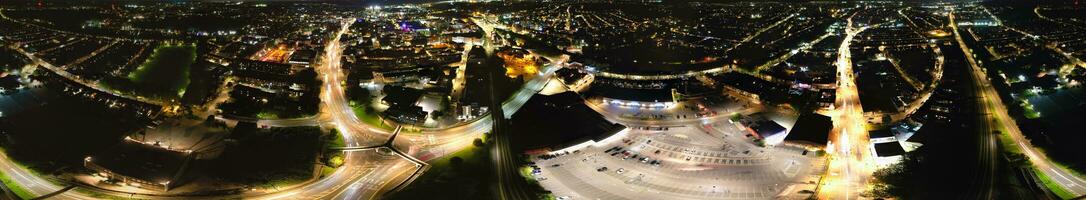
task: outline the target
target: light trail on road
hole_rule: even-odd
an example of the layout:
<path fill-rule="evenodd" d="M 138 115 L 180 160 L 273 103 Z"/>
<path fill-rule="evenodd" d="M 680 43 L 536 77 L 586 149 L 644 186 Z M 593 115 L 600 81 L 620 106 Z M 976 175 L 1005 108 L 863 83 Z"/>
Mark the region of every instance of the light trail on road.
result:
<path fill-rule="evenodd" d="M 345 48 L 340 42 L 341 37 L 348 32 L 351 25 L 355 22 L 354 18 L 343 19 L 342 27 L 326 46 L 325 52 L 316 70 L 321 78 L 324 85 L 321 97 L 322 103 L 322 114 L 326 114 L 331 119 L 331 123 L 338 129 L 348 147 L 357 147 L 358 145 L 373 146 L 389 139 L 377 136 L 391 136 L 388 132 L 379 131 L 362 123 L 354 113 L 346 97 L 343 84 L 345 76 L 341 67 L 342 52 Z M 413 167 L 403 167 L 408 160 L 402 159 L 394 159 L 375 164 L 372 159 L 368 159 L 359 154 L 377 151 L 374 149 L 366 152 L 354 151 L 344 152 L 344 164 L 330 176 L 320 180 L 315 184 L 308 185 L 290 197 L 305 196 L 310 196 L 318 198 L 347 199 L 373 199 L 386 190 L 387 183 L 404 174 L 413 171 Z M 362 187 L 373 183 L 361 182 L 364 180 L 379 180 L 381 186 L 376 188 L 368 187 Z M 327 191 L 336 191 L 334 196 L 329 197 Z M 362 170 L 366 168 L 373 168 L 376 170 Z"/>
<path fill-rule="evenodd" d="M 870 156 L 868 132 L 865 128 L 866 121 L 863 115 L 862 106 L 860 102 L 853 72 L 853 65 L 851 61 L 850 43 L 856 35 L 870 27 L 855 28 L 850 16 L 845 30 L 846 35 L 838 49 L 838 58 L 836 62 L 839 77 L 835 103 L 838 107 L 833 113 L 833 126 L 830 144 L 827 150 L 830 155 L 829 169 L 818 192 L 819 199 L 849 199 L 857 196 L 866 189 L 869 176 L 874 170 L 874 163 Z"/>

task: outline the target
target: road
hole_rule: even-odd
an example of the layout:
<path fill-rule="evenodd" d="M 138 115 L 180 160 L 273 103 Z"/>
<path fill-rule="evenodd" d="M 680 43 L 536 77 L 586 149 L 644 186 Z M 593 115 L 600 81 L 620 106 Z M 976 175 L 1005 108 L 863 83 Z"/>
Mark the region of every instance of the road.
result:
<path fill-rule="evenodd" d="M 988 98 L 983 97 L 983 94 L 978 94 L 978 100 L 977 105 L 979 113 L 978 122 L 982 125 L 978 131 L 979 136 L 977 146 L 978 150 L 977 155 L 976 171 L 971 189 L 963 193 L 963 199 L 992 199 L 994 194 L 996 172 L 998 157 L 998 144 L 996 139 L 992 132 L 999 129 L 988 107 Z M 955 38 L 971 66 L 976 66 L 971 52 L 960 36 L 958 30 L 953 13 L 950 13 L 949 19 Z M 979 81 L 975 80 L 974 90 L 981 91 L 984 85 Z M 978 79 L 977 73 L 972 73 L 973 79 Z M 971 73 L 978 67 L 971 67 Z"/>
<path fill-rule="evenodd" d="M 400 186 L 403 182 L 398 180 L 411 180 L 419 174 L 417 160 L 409 156 L 422 156 L 423 160 L 435 159 L 471 145 L 471 141 L 489 131 L 494 123 L 490 117 L 484 116 L 479 120 L 460 126 L 442 129 L 422 129 L 418 132 L 405 133 L 402 140 L 398 140 L 392 145 L 400 149 L 408 149 L 406 158 L 386 160 L 374 159 L 371 151 L 346 151 L 344 165 L 334 173 L 313 183 L 308 183 L 295 188 L 273 191 L 259 191 L 220 197 L 229 198 L 237 198 L 276 199 L 300 197 L 330 199 L 372 199 L 393 187 Z M 330 40 L 319 62 L 315 67 L 323 82 L 321 98 L 322 102 L 321 114 L 314 118 L 266 121 L 259 121 L 271 126 L 285 126 L 301 124 L 309 125 L 318 122 L 323 122 L 340 130 L 348 147 L 361 147 L 379 145 L 388 139 L 391 135 L 387 130 L 369 126 L 359 120 L 350 107 L 344 91 L 343 84 L 345 76 L 340 66 L 341 54 L 344 48 L 339 42 L 340 36 L 347 33 L 354 19 L 346 19 L 341 29 L 334 38 Z M 568 55 L 558 57 L 545 57 L 551 61 L 540 74 L 529 81 L 508 100 L 501 103 L 501 110 L 505 110 L 503 117 L 509 117 L 537 92 L 541 90 L 554 71 L 568 60 Z M 35 195 L 44 195 L 60 191 L 64 187 L 34 175 L 24 168 L 18 167 L 4 156 L 0 161 L 0 172 L 7 174 L 19 185 L 23 186 Z M 55 199 L 97 199 L 82 193 L 65 192 L 53 197 Z M 167 197 L 120 193 L 98 190 L 98 192 L 122 196 L 144 198 L 175 198 L 186 199 L 179 197 Z M 49 64 L 35 57 L 30 57 L 61 75 L 67 74 L 62 70 L 49 68 Z M 377 188 L 372 187 L 374 183 L 379 184 Z"/>
<path fill-rule="evenodd" d="M 866 189 L 867 180 L 874 169 L 874 163 L 868 146 L 870 146 L 868 133 L 865 127 L 866 121 L 863 115 L 862 106 L 860 102 L 852 68 L 850 43 L 856 35 L 870 27 L 870 26 L 855 28 L 850 16 L 845 30 L 847 34 L 838 49 L 838 58 L 836 62 L 839 77 L 835 103 L 837 109 L 832 112 L 833 124 L 830 141 L 827 150 L 831 158 L 826 177 L 818 195 L 819 199 L 846 199 L 855 198 Z"/>
<path fill-rule="evenodd" d="M 7 176 L 17 185 L 26 190 L 33 195 L 40 196 L 49 195 L 65 189 L 68 186 L 61 186 L 35 174 L 13 162 L 6 154 L 0 154 L 0 172 Z M 147 99 L 127 96 L 113 93 L 100 87 L 96 84 L 79 78 L 72 74 L 60 69 L 30 53 L 16 46 L 11 47 L 15 50 L 31 59 L 34 64 L 73 81 L 87 86 L 105 93 L 112 94 L 116 96 L 156 105 L 165 105 L 166 103 Z M 97 199 L 81 193 L 67 192 L 62 192 L 49 198 L 62 200 L 75 199 Z M 6 20 L 11 20 L 1 11 L 0 16 Z"/>
<path fill-rule="evenodd" d="M 72 81 L 106 94 L 110 94 L 114 96 L 153 105 L 163 106 L 173 105 L 177 103 L 145 98 L 141 96 L 133 96 L 117 93 L 102 87 L 95 81 L 87 80 L 80 77 L 78 75 L 72 74 L 59 67 L 57 67 L 50 63 L 45 61 L 34 54 L 27 51 L 21 48 L 17 48 L 17 45 L 13 45 L 11 48 L 31 59 L 34 64 Z"/>
<path fill-rule="evenodd" d="M 386 143 L 392 135 L 387 132 L 377 128 L 366 126 L 354 113 L 349 105 L 343 88 L 345 77 L 341 65 L 342 52 L 346 48 L 340 44 L 340 38 L 349 31 L 349 27 L 355 22 L 354 18 L 343 19 L 343 24 L 336 36 L 332 38 L 326 46 L 325 52 L 317 68 L 318 76 L 322 78 L 322 113 L 327 115 L 331 120 L 332 125 L 338 129 L 348 147 L 374 146 Z M 296 192 L 301 193 L 287 196 L 308 196 L 315 195 L 319 198 L 330 198 L 324 192 L 331 191 L 338 191 L 330 199 L 373 199 L 383 191 L 392 188 L 384 188 L 397 177 L 414 172 L 419 166 L 408 159 L 392 159 L 384 163 L 376 164 L 359 154 L 373 153 L 380 150 L 375 149 L 371 151 L 345 151 L 345 164 L 329 177 L 322 179 L 316 184 L 308 185 Z M 380 183 L 381 187 L 374 188 L 365 181 L 374 180 Z M 371 188 L 362 191 L 358 188 Z M 372 166 L 373 170 L 366 170 Z"/>
<path fill-rule="evenodd" d="M 603 77 L 631 80 L 666 80 L 710 74 L 715 74 L 725 72 L 732 71 L 733 65 L 724 65 L 724 66 L 697 71 L 691 71 L 686 73 L 680 74 L 652 75 L 622 74 L 603 71 L 593 72 L 593 75 Z M 780 25 L 799 15 L 800 14 L 791 14 L 767 26 L 761 28 L 748 35 L 724 51 L 723 55 L 733 50 L 738 46 L 743 45 L 757 37 L 763 33 Z M 772 81 L 772 79 L 765 76 L 761 76 L 756 74 L 751 74 L 754 76 Z"/>
<path fill-rule="evenodd" d="M 281 190 L 255 191 L 234 195 L 211 197 L 168 197 L 114 192 L 91 188 L 86 189 L 117 196 L 138 198 L 176 199 L 210 198 L 215 199 L 228 198 L 275 199 L 293 198 L 310 199 L 375 199 L 378 195 L 394 186 L 402 180 L 411 179 L 404 175 L 410 175 L 418 169 L 418 165 L 400 157 L 376 151 L 345 151 L 344 165 L 328 176 L 313 182 Z M 331 89 L 325 90 L 322 99 L 324 112 L 330 115 L 334 124 L 340 129 L 348 145 L 359 146 L 363 144 L 378 144 L 388 138 L 373 136 L 383 132 L 372 132 L 370 127 L 357 126 L 358 122 L 348 107 L 345 112 L 335 106 L 346 106 L 341 86 L 342 73 L 339 73 L 339 59 L 342 48 L 338 42 L 339 36 L 345 33 L 353 19 L 344 21 L 342 29 L 328 45 L 318 72 L 325 76 L 325 87 Z M 35 195 L 39 196 L 61 191 L 64 187 L 44 179 L 15 164 L 5 155 L 0 155 L 0 171 L 12 178 L 13 181 Z M 49 199 L 99 199 L 94 196 L 76 192 L 63 192 Z"/>
<path fill-rule="evenodd" d="M 322 179 L 293 188 L 271 191 L 250 192 L 242 194 L 214 198 L 243 198 L 266 199 L 300 198 L 309 199 L 372 199 L 393 187 L 418 175 L 418 165 L 410 159 L 404 159 L 374 151 L 346 151 L 345 156 L 345 164 L 334 173 Z M 435 159 L 459 149 L 471 145 L 471 141 L 491 129 L 495 121 L 509 117 L 546 84 L 555 71 L 568 60 L 568 56 L 546 57 L 550 62 L 536 77 L 530 80 L 509 99 L 494 107 L 498 116 L 482 118 L 466 125 L 443 129 L 419 129 L 422 131 L 404 133 L 402 143 L 397 143 L 392 146 L 398 147 L 406 143 L 409 156 L 421 156 L 425 160 Z M 345 76 L 340 66 L 341 54 L 344 48 L 339 42 L 340 36 L 348 32 L 353 19 L 345 19 L 342 28 L 326 47 L 325 53 L 315 67 L 323 81 L 322 92 L 322 113 L 318 118 L 337 128 L 344 136 L 346 142 L 349 147 L 358 147 L 378 145 L 393 135 L 386 130 L 368 126 L 357 118 L 348 104 L 343 86 Z M 30 174 L 27 170 L 17 167 L 7 159 L 0 159 L 0 171 L 10 175 L 18 183 L 37 195 L 53 193 L 64 188 Z M 507 181 L 521 178 L 515 171 L 517 167 L 514 155 L 509 149 L 507 142 L 499 142 L 497 154 L 498 165 L 510 175 L 503 178 Z M 66 192 L 53 197 L 57 199 L 96 199 L 82 193 Z M 528 197 L 523 189 L 507 188 L 508 193 L 520 193 L 512 196 Z M 137 195 L 131 195 L 138 198 L 185 198 L 179 197 L 160 197 Z M 308 120 L 292 120 L 281 123 L 313 123 Z M 484 21 L 478 25 L 491 28 L 484 30 L 493 30 L 494 25 Z M 492 51 L 492 44 L 484 46 Z"/>
<path fill-rule="evenodd" d="M 496 170 L 497 186 L 498 198 L 516 200 L 538 199 L 532 191 L 526 189 L 525 182 L 519 173 L 518 169 L 520 165 L 517 158 L 519 154 L 514 152 L 510 146 L 511 140 L 510 131 L 506 129 L 507 125 L 506 118 L 504 101 L 500 100 L 496 91 L 495 74 L 497 70 L 486 70 L 490 72 L 487 79 L 489 83 L 490 115 L 489 119 L 493 120 L 491 132 L 494 137 L 494 145 L 491 146 L 491 157 Z M 493 28 L 486 19 L 479 19 L 477 18 L 472 20 L 485 30 L 484 37 L 484 47 L 486 51 L 486 59 L 485 64 L 481 67 L 500 67 L 499 61 L 494 55 L 494 47 L 492 43 L 494 35 Z M 525 90 L 521 90 L 514 94 L 512 98 L 515 102 L 520 97 L 530 98 L 538 90 L 528 93 L 521 93 Z M 546 81 L 538 79 L 541 83 Z"/>
<path fill-rule="evenodd" d="M 558 57 L 544 57 L 552 61 L 541 72 L 527 82 L 506 101 L 494 101 L 501 102 L 501 106 L 492 105 L 495 109 L 491 111 L 491 116 L 495 113 L 502 113 L 496 117 L 484 116 L 480 119 L 464 125 L 449 128 L 437 129 L 416 128 L 418 132 L 403 132 L 392 146 L 398 149 L 406 149 L 406 155 L 401 155 L 408 160 L 419 160 L 424 161 L 438 158 L 469 146 L 475 138 L 480 138 L 482 134 L 490 131 L 495 121 L 510 117 L 517 110 L 532 96 L 540 90 L 558 68 L 568 60 L 568 55 Z M 343 50 L 338 41 L 338 36 L 328 44 L 324 61 L 318 71 L 325 84 L 322 96 L 323 110 L 330 117 L 332 122 L 343 135 L 349 147 L 373 146 L 388 139 L 391 134 L 387 131 L 379 128 L 371 127 L 359 120 L 349 105 L 342 84 L 344 76 L 339 65 L 340 54 Z M 495 158 L 502 158 L 500 165 L 507 169 L 513 169 L 510 174 L 517 174 L 517 176 L 508 178 L 520 178 L 515 170 L 518 166 L 514 159 L 515 154 L 509 151 L 507 143 L 499 142 L 498 146 L 502 149 Z M 383 176 L 383 180 L 388 180 L 408 174 L 417 175 L 415 168 L 408 167 Z M 494 26 L 487 22 L 475 21 L 488 32 L 492 32 Z M 376 190 L 347 197 L 356 197 L 374 196 L 381 190 Z M 489 52 L 493 52 L 493 46 L 487 38 L 484 46 Z M 365 178 L 346 180 L 354 183 Z M 351 169 L 357 165 L 348 164 L 346 169 Z M 347 31 L 349 21 L 340 34 Z M 334 174 L 356 174 L 338 172 Z M 414 177 L 403 177 L 408 181 Z M 523 189 L 518 189 L 519 193 L 524 194 Z M 356 192 L 348 192 L 345 194 L 356 194 Z M 381 168 L 391 167 L 385 165 Z"/>
<path fill-rule="evenodd" d="M 163 106 L 176 104 L 158 100 L 148 99 L 141 97 L 115 93 L 107 89 L 103 88 L 95 82 L 83 79 L 77 75 L 72 74 L 59 67 L 54 66 L 52 63 L 47 62 L 33 54 L 13 44 L 11 48 L 26 56 L 31 59 L 36 66 L 40 66 L 49 70 L 68 79 L 96 90 L 116 96 L 150 104 Z M 0 10 L 0 18 L 20 23 L 26 25 L 71 35 L 76 35 L 84 37 L 90 37 L 104 39 L 114 41 L 111 45 L 116 43 L 118 41 L 132 41 L 128 39 L 86 35 L 46 28 L 35 24 L 18 21 L 8 17 L 5 13 Z M 92 54 L 96 54 L 105 48 L 101 48 Z M 85 56 L 79 60 L 84 60 L 89 56 Z"/>
<path fill-rule="evenodd" d="M 1036 170 L 1049 177 L 1069 192 L 1077 196 L 1081 196 L 1086 194 L 1086 180 L 1063 168 L 1054 163 L 1043 153 L 1038 150 L 1030 144 L 1028 139 L 1023 135 L 1016 122 L 1007 112 L 1007 108 L 1001 99 L 998 92 L 992 85 L 986 74 L 984 69 L 980 66 L 973 56 L 972 51 L 964 41 L 959 33 L 959 29 L 955 22 L 955 16 L 953 10 L 949 15 L 950 21 L 957 41 L 966 55 L 966 59 L 971 67 L 971 73 L 981 102 L 978 102 L 990 118 L 986 122 L 989 128 L 1000 132 L 1007 135 L 1015 144 L 1011 147 L 1006 148 L 1019 148 L 1033 164 Z"/>
<path fill-rule="evenodd" d="M 323 121 L 328 121 L 326 115 L 318 115 L 307 117 L 298 118 L 280 119 L 261 119 L 253 117 L 238 116 L 232 115 L 218 115 L 214 118 L 224 121 L 249 122 L 255 123 L 259 126 L 276 127 L 283 127 L 306 126 L 319 126 Z"/>
<path fill-rule="evenodd" d="M 446 128 L 414 128 L 420 131 L 404 132 L 402 136 L 413 144 L 408 153 L 423 160 L 433 159 L 469 146 L 474 138 L 480 138 L 485 133 L 490 131 L 494 123 L 494 119 L 489 115 L 497 112 L 497 105 L 491 105 L 490 113 L 464 125 Z M 565 65 L 569 58 L 565 55 L 559 56 L 545 56 L 531 52 L 550 61 L 536 76 L 529 78 L 520 89 L 516 91 L 506 101 L 494 101 L 501 102 L 500 110 L 504 118 L 509 118 L 527 102 L 530 98 L 541 90 L 551 78 L 556 70 Z M 475 23 L 481 27 L 486 32 L 490 32 L 498 26 L 484 20 L 476 19 Z M 493 51 L 493 47 L 489 45 L 483 45 L 489 51 Z"/>
<path fill-rule="evenodd" d="M 1060 68 L 1059 73 L 1061 77 L 1067 76 L 1077 67 L 1086 68 L 1086 62 L 1073 55 L 1069 52 L 1065 52 L 1063 49 L 1058 46 L 1058 42 L 1053 42 L 1046 46 L 1047 48 L 1055 51 L 1061 55 L 1062 55 L 1072 64 L 1066 64 Z M 1056 20 L 1045 16 L 1041 14 L 1041 8 L 1042 7 L 1038 6 L 1033 9 L 1034 14 L 1040 18 L 1044 20 L 1078 28 L 1081 28 L 1078 30 L 1084 30 L 1086 27 L 1077 24 Z"/>
<path fill-rule="evenodd" d="M 904 119 L 919 110 L 932 95 L 938 87 L 941 82 L 945 58 L 938 46 L 933 47 L 933 52 L 936 53 L 936 62 L 931 73 L 933 80 L 917 90 L 920 90 L 920 95 L 912 101 L 908 103 L 906 107 L 900 112 L 894 113 L 890 115 L 891 121 L 896 122 Z M 897 61 L 891 61 L 902 77 L 911 77 L 906 75 L 904 71 L 897 63 Z"/>
<path fill-rule="evenodd" d="M 494 121 L 491 131 L 494 136 L 494 144 L 491 148 L 490 152 L 495 166 L 498 186 L 498 199 L 521 200 L 536 199 L 532 193 L 525 188 L 523 178 L 521 178 L 518 171 L 519 165 L 517 157 L 518 154 L 513 151 L 511 145 L 511 132 L 507 128 L 506 116 L 504 115 L 503 108 L 496 94 L 494 70 L 488 73 L 490 106 L 492 108 L 490 118 Z M 492 55 L 488 55 L 486 67 L 497 67 L 497 61 Z"/>
<path fill-rule="evenodd" d="M 20 166 L 12 162 L 10 158 L 5 154 L 0 153 L 0 172 L 7 176 L 20 187 L 37 196 L 41 196 L 53 193 L 61 190 L 66 186 L 61 186 L 42 178 Z M 66 200 L 75 199 L 92 199 L 92 198 L 76 193 L 65 192 L 52 197 L 52 199 Z"/>
<path fill-rule="evenodd" d="M 398 140 L 390 146 L 400 149 L 406 147 L 408 155 L 402 155 L 396 159 L 380 159 L 383 155 L 370 155 L 378 151 L 346 151 L 344 165 L 327 177 L 292 188 L 280 190 L 247 192 L 239 195 L 221 196 L 215 198 L 239 198 L 273 199 L 292 198 L 349 199 L 373 199 L 384 192 L 404 184 L 420 174 L 418 160 L 411 156 L 423 155 L 423 160 L 434 159 L 471 145 L 473 139 L 481 137 L 483 133 L 489 132 L 494 123 L 492 118 L 484 116 L 479 120 L 460 126 L 442 129 L 422 129 L 418 132 L 405 133 L 402 140 Z M 339 42 L 339 38 L 348 32 L 353 19 L 345 19 L 340 30 L 326 46 L 325 53 L 315 67 L 323 82 L 321 98 L 322 102 L 321 114 L 312 118 L 280 120 L 259 120 L 262 124 L 270 126 L 311 125 L 318 123 L 335 127 L 343 134 L 345 142 L 349 147 L 361 147 L 379 145 L 393 135 L 386 130 L 369 126 L 361 122 L 350 107 L 344 91 L 344 82 L 345 76 L 340 65 L 341 55 L 344 48 Z M 557 57 L 544 57 L 551 61 L 542 72 L 529 81 L 508 100 L 502 102 L 498 113 L 505 113 L 501 117 L 509 117 L 545 85 L 556 70 L 568 60 L 568 55 Z M 34 175 L 24 168 L 18 167 L 5 156 L 0 159 L 0 171 L 11 176 L 14 181 L 36 195 L 46 195 L 63 189 L 64 187 Z M 96 84 L 83 81 L 61 69 L 57 68 L 27 52 L 22 52 L 46 68 L 65 77 L 97 89 Z M 51 198 L 54 199 L 97 199 L 82 193 L 64 192 Z M 142 198 L 185 198 L 179 197 L 167 197 L 120 193 L 89 188 L 98 192 L 122 196 Z M 498 156 L 507 158 L 505 167 L 514 169 L 517 167 L 510 156 Z M 151 101 L 138 97 L 128 97 L 146 102 Z M 493 31 L 493 26 L 488 23 L 480 24 L 489 27 Z M 515 155 L 507 150 L 503 155 Z M 485 48 L 494 48 L 488 44 Z"/>

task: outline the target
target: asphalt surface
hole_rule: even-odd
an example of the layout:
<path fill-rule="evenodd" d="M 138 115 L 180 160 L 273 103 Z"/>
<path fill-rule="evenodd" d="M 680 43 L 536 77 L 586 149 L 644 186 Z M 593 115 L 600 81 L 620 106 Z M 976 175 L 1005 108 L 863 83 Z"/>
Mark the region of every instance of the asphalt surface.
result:
<path fill-rule="evenodd" d="M 815 180 L 821 174 L 823 159 L 813 154 L 803 155 L 803 149 L 786 146 L 768 148 L 756 146 L 743 136 L 744 131 L 731 123 L 722 121 L 711 123 L 718 128 L 677 127 L 667 131 L 654 131 L 636 130 L 612 140 L 606 140 L 575 152 L 550 159 L 534 159 L 543 170 L 537 179 L 557 196 L 566 196 L 576 199 L 766 199 L 795 198 L 794 194 L 806 197 L 793 185 Z M 653 160 L 660 161 L 661 165 L 653 165 L 635 158 L 624 159 L 622 155 L 611 155 L 607 150 L 613 147 L 621 147 L 633 154 Z"/>

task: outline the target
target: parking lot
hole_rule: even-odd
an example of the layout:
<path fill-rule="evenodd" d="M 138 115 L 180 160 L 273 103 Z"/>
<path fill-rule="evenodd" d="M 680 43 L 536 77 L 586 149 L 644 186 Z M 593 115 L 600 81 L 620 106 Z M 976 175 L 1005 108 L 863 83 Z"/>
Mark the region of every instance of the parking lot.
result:
<path fill-rule="evenodd" d="M 762 199 L 785 198 L 811 190 L 824 168 L 824 159 L 801 148 L 782 146 L 766 148 L 754 145 L 737 129 L 726 127 L 731 123 L 723 123 L 697 127 L 677 127 L 664 131 L 634 130 L 624 138 L 608 143 L 601 143 L 549 159 L 534 159 L 541 169 L 537 176 L 543 186 L 552 191 L 556 197 L 575 199 Z"/>

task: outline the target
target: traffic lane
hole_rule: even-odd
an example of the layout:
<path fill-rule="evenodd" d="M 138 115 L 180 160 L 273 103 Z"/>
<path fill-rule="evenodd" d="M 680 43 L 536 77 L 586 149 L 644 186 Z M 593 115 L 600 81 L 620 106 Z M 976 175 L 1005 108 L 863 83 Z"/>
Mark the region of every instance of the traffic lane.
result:
<path fill-rule="evenodd" d="M 377 167 L 357 179 L 351 181 L 348 187 L 344 187 L 339 191 L 330 199 L 377 199 L 382 194 L 394 188 L 399 183 L 408 177 L 416 168 L 414 164 L 403 159 L 390 159 L 383 160 L 373 166 Z"/>

